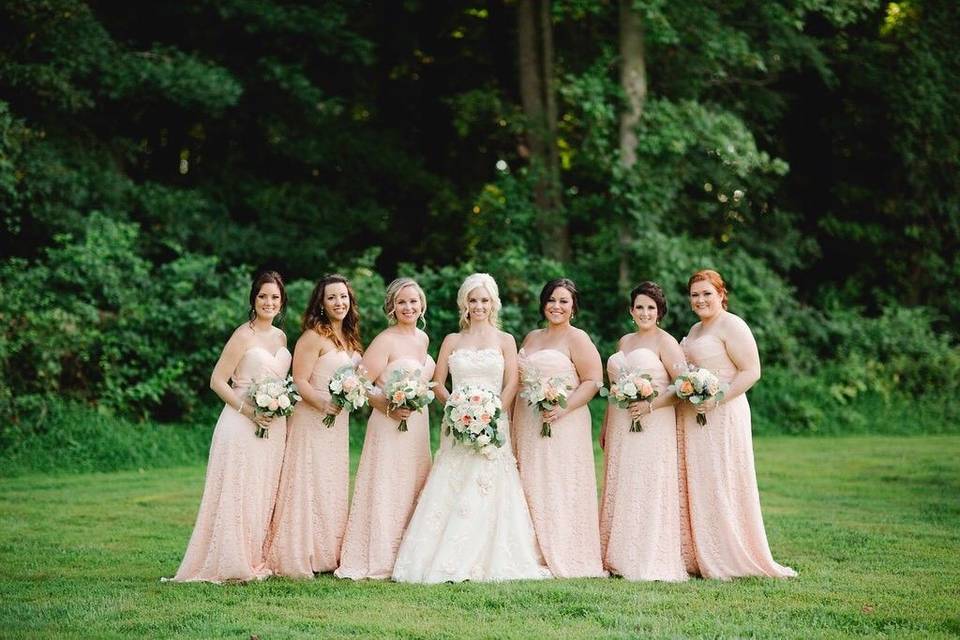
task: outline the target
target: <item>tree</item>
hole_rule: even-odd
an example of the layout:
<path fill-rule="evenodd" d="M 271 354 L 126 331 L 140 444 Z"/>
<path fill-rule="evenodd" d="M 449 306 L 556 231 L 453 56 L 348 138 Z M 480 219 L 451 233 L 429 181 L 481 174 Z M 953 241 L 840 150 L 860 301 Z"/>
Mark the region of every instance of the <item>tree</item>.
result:
<path fill-rule="evenodd" d="M 518 63 L 522 104 L 526 120 L 530 164 L 535 176 L 534 198 L 539 213 L 537 223 L 542 239 L 543 254 L 560 261 L 567 261 L 570 256 L 569 232 L 564 214 L 561 190 L 560 167 L 557 145 L 557 107 L 554 83 L 554 70 L 553 29 L 550 0 L 520 0 L 517 13 Z"/>

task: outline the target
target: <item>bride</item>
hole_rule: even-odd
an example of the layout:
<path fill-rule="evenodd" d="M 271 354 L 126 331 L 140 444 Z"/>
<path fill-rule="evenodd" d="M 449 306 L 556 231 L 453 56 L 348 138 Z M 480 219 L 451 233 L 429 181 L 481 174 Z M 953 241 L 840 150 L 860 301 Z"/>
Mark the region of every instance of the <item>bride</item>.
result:
<path fill-rule="evenodd" d="M 550 578 L 551 574 L 544 564 L 536 539 L 511 446 L 508 420 L 503 419 L 499 428 L 505 431 L 504 445 L 491 456 L 480 454 L 474 448 L 458 442 L 441 427 L 441 444 L 428 480 L 401 544 L 392 577 L 399 582 L 430 583 Z M 453 390 L 469 385 L 485 388 L 501 396 L 504 417 L 513 403 L 518 388 L 517 351 L 514 337 L 497 329 L 500 304 L 496 282 L 487 274 L 473 274 L 464 281 L 457 295 L 461 332 L 448 335 L 442 344 L 434 376 L 437 399 L 444 404 L 449 396 L 445 386 L 448 369 L 452 376 Z"/>

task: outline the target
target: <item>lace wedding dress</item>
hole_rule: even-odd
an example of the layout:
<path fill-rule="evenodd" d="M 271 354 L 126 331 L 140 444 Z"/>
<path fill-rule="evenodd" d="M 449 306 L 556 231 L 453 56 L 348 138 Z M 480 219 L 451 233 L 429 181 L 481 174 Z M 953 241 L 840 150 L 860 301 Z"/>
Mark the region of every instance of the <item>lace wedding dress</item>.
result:
<path fill-rule="evenodd" d="M 538 546 L 510 442 L 509 427 L 505 419 L 500 426 L 506 429 L 506 442 L 491 459 L 444 434 L 427 483 L 404 536 L 393 572 L 393 579 L 400 582 L 434 583 L 466 581 L 495 581 L 550 578 L 551 574 L 544 563 Z M 477 386 L 501 393 L 505 360 L 498 349 L 461 349 L 453 352 L 448 360 L 454 387 Z"/>

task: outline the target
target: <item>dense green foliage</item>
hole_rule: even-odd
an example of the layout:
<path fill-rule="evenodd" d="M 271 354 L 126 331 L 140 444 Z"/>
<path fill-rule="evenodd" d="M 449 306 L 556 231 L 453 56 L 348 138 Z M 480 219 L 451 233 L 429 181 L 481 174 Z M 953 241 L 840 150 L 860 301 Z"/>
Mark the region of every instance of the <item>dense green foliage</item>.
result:
<path fill-rule="evenodd" d="M 314 279 L 331 270 L 350 275 L 359 294 L 365 341 L 382 327 L 382 284 L 398 273 L 418 276 L 430 298 L 428 325 L 434 350 L 456 325 L 455 292 L 463 276 L 474 270 L 490 271 L 502 285 L 504 327 L 519 337 L 538 324 L 537 293 L 544 280 L 562 274 L 575 278 L 584 295 L 578 320 L 606 355 L 630 325 L 618 270 L 623 260 L 629 280 L 655 279 L 664 285 L 673 308 L 664 326 L 680 338 L 695 318 L 684 309 L 686 277 L 705 265 L 720 269 L 731 285 L 731 310 L 747 319 L 758 339 L 766 373 L 753 395 L 762 430 L 802 433 L 872 429 L 858 402 L 889 408 L 939 404 L 960 390 L 960 356 L 955 341 L 960 305 L 948 292 L 960 275 L 960 64 L 951 38 L 960 30 L 960 6 L 950 0 L 912 0 L 635 2 L 642 21 L 649 91 L 637 129 L 636 164 L 622 164 L 619 125 L 626 98 L 618 76 L 618 4 L 599 0 L 555 0 L 552 5 L 562 221 L 569 228 L 572 260 L 562 264 L 543 257 L 541 221 L 517 80 L 515 2 L 378 3 L 338 0 L 316 5 L 275 0 L 130 4 L 74 0 L 41 0 L 0 5 L 7 36 L 0 45 L 0 381 L 4 447 L 45 412 L 55 415 L 54 395 L 122 418 L 207 422 L 217 408 L 206 382 L 223 341 L 245 316 L 248 279 L 258 268 L 277 268 L 288 278 L 291 302 L 286 328 L 292 345 Z M 956 410 L 947 406 L 929 414 L 927 423 L 952 428 Z"/>
<path fill-rule="evenodd" d="M 955 638 L 960 631 L 960 567 L 955 550 L 960 542 L 960 514 L 956 501 L 960 462 L 946 453 L 960 447 L 960 436 L 899 437 L 765 438 L 756 441 L 756 457 L 767 531 L 775 558 L 796 568 L 801 577 L 791 580 L 742 579 L 731 582 L 695 580 L 680 584 L 602 579 L 558 580 L 496 584 L 404 585 L 381 581 L 343 581 L 325 575 L 309 582 L 275 579 L 245 585 L 161 584 L 158 577 L 173 574 L 185 548 L 195 515 L 204 474 L 201 465 L 156 471 L 84 474 L 67 477 L 33 476 L 0 480 L 0 563 L 0 620 L 5 638 L 358 638 L 765 638 Z"/>

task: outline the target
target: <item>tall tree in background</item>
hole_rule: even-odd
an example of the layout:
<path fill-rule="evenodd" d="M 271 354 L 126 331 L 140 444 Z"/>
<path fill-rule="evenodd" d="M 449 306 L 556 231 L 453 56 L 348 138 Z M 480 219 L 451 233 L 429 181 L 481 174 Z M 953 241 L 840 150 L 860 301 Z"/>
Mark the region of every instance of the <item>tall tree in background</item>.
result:
<path fill-rule="evenodd" d="M 634 6 L 635 0 L 619 0 L 619 23 L 620 80 L 626 103 L 620 115 L 619 130 L 620 165 L 624 175 L 629 175 L 637 160 L 637 128 L 641 119 L 647 96 L 647 78 L 642 17 Z M 628 247 L 634 239 L 633 226 L 626 218 L 621 217 L 620 228 L 620 257 L 618 273 L 618 283 L 621 290 L 627 290 L 630 280 Z M 641 223 L 638 227 L 642 229 L 646 226 Z"/>
<path fill-rule="evenodd" d="M 534 196 L 538 212 L 538 225 L 542 240 L 543 254 L 564 262 L 570 258 L 569 232 L 563 209 L 559 155 L 557 147 L 557 107 L 554 77 L 553 25 L 550 0 L 521 0 L 517 8 L 518 60 L 521 99 L 526 121 L 530 165 L 536 176 Z"/>

